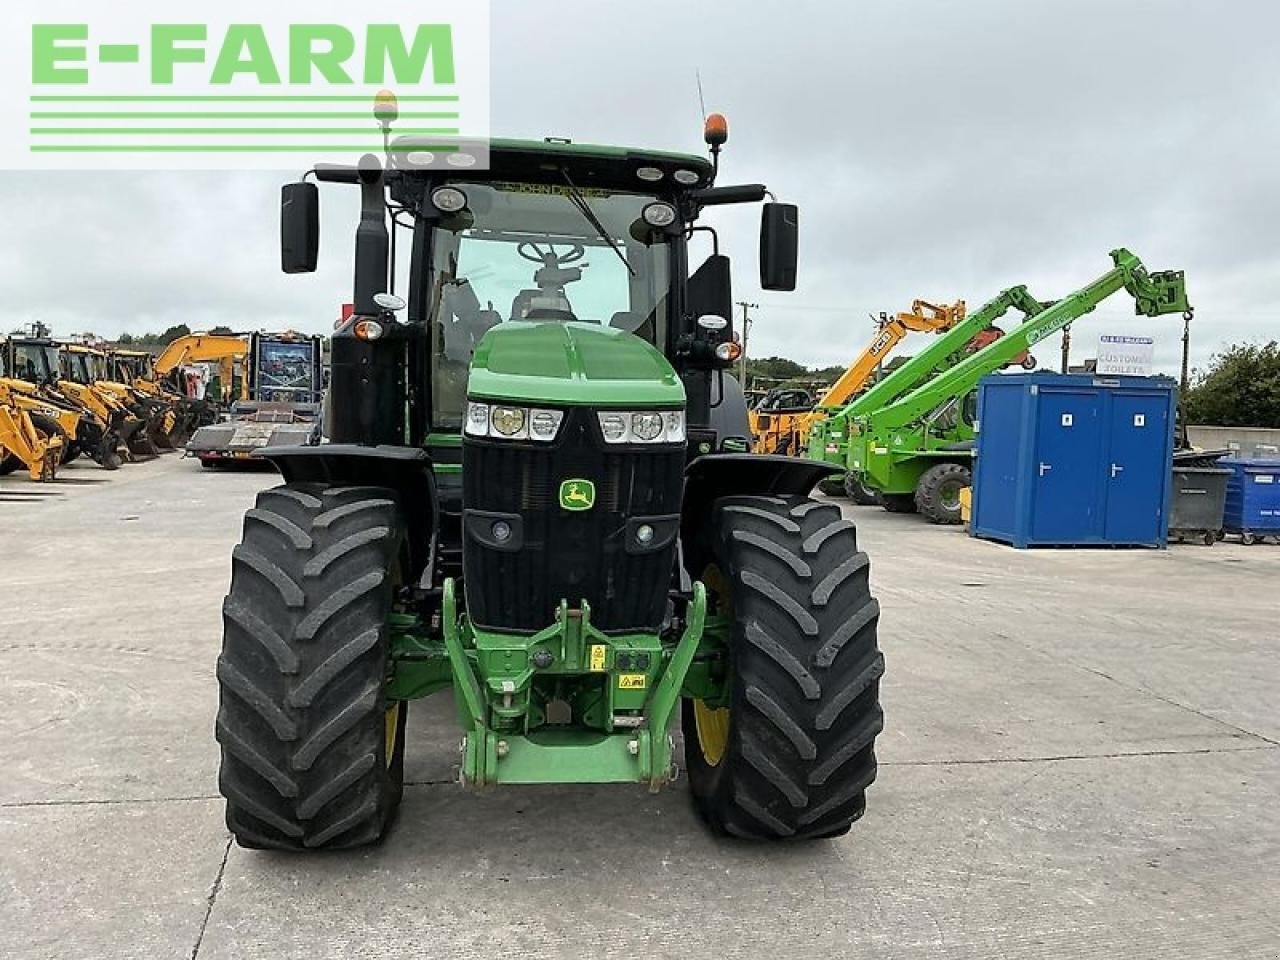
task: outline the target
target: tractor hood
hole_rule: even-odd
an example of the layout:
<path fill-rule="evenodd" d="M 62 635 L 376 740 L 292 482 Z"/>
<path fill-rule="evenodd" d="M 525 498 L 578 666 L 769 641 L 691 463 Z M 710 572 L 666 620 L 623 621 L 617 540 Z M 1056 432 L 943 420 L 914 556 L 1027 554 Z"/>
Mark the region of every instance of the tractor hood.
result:
<path fill-rule="evenodd" d="M 470 368 L 468 396 L 475 399 L 508 401 L 512 403 L 606 407 L 683 407 L 686 399 L 683 385 L 663 355 L 643 339 L 617 329 L 590 324 L 517 321 L 500 324 L 487 332 L 477 347 Z"/>

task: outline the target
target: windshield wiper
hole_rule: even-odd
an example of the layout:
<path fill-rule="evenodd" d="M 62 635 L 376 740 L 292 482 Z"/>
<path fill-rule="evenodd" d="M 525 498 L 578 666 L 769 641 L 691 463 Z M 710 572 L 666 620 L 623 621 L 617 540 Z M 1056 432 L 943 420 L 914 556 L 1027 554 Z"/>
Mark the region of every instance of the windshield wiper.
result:
<path fill-rule="evenodd" d="M 626 268 L 632 277 L 636 277 L 637 273 L 630 264 L 618 243 L 610 236 L 589 205 L 584 196 L 571 179 L 567 171 L 562 168 L 561 172 L 568 186 L 570 199 L 573 204 L 596 231 L 599 238 L 606 242 Z"/>

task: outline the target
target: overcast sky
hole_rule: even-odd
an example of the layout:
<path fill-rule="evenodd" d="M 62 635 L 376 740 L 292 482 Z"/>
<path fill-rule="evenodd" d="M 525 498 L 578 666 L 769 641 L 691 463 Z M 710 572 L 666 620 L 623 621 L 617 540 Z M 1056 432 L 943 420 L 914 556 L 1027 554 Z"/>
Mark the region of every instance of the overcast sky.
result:
<path fill-rule="evenodd" d="M 576 140 L 701 151 L 695 68 L 701 71 L 708 109 L 726 112 L 732 128 L 719 182 L 762 181 L 802 210 L 800 285 L 794 294 L 762 294 L 755 285 L 756 210 L 718 210 L 710 214 L 736 264 L 735 298 L 759 302 L 750 353 L 785 355 L 809 364 L 844 363 L 865 344 L 871 332 L 870 312 L 905 309 L 914 297 L 978 305 L 1009 285 L 1023 282 L 1041 299 L 1056 298 L 1108 270 L 1113 246 L 1129 246 L 1152 269 L 1184 268 L 1195 312 L 1193 364 L 1232 341 L 1276 338 L 1280 321 L 1280 5 L 1271 0 L 933 0 L 794 0 L 790 3 L 587 0 L 493 0 L 492 130 L 501 136 L 569 136 Z M 278 272 L 278 174 L 202 174 L 9 174 L 0 186 L 8 228 L 0 237 L 0 270 L 11 326 L 41 318 L 60 335 L 89 330 L 105 335 L 162 329 L 174 323 L 327 331 L 349 291 L 355 191 L 325 189 L 320 272 L 288 278 Z M 1098 333 L 1154 334 L 1159 369 L 1177 372 L 1181 320 L 1134 318 L 1131 299 L 1119 296 L 1075 327 L 1075 360 L 1092 355 Z M 1042 364 L 1057 366 L 1057 336 L 1038 350 Z"/>

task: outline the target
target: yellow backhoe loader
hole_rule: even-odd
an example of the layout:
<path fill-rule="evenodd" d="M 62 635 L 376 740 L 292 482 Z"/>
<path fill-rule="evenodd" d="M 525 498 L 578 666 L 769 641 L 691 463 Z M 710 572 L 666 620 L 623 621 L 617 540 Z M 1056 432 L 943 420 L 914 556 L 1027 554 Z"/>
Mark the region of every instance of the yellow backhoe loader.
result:
<path fill-rule="evenodd" d="M 5 384 L 4 356 L 0 352 L 0 475 L 7 475 L 22 466 L 26 467 L 32 481 L 53 480 L 62 456 L 62 439 L 59 434 L 44 431 L 36 427 L 29 414 L 11 399 L 9 388 Z"/>
<path fill-rule="evenodd" d="M 180 449 L 193 429 L 198 415 L 184 395 L 170 389 L 156 373 L 155 358 L 145 351 L 116 348 L 107 351 L 107 379 L 101 383 L 123 400 L 126 396 L 133 398 L 135 412 L 142 414 L 146 424 L 146 434 L 154 445 L 163 450 Z"/>
<path fill-rule="evenodd" d="M 58 390 L 112 425 L 125 448 L 131 461 L 154 456 L 159 452 L 144 428 L 146 415 L 128 387 L 106 381 L 107 360 L 103 351 L 81 343 L 62 342 L 58 344 L 60 377 L 58 383 Z"/>
<path fill-rule="evenodd" d="M 38 432 L 61 439 L 61 463 L 70 462 L 83 452 L 106 469 L 116 470 L 123 461 L 119 452 L 120 441 L 111 421 L 105 420 L 58 389 L 59 360 L 57 346 L 47 339 L 11 337 L 0 343 L 4 373 L 0 378 L 0 403 L 25 412 Z"/>

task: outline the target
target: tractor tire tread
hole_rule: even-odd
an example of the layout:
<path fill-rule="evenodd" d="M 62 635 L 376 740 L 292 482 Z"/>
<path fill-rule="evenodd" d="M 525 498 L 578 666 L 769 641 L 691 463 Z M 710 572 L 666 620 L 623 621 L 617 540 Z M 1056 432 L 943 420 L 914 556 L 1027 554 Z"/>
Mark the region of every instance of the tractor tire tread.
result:
<path fill-rule="evenodd" d="M 917 483 L 914 498 L 916 511 L 933 524 L 948 525 L 959 524 L 961 520 L 960 509 L 958 500 L 954 508 L 948 506 L 944 501 L 942 493 L 943 486 L 948 483 L 957 481 L 963 486 L 969 486 L 972 480 L 972 473 L 969 467 L 953 462 L 946 462 L 933 465 L 923 473 Z"/>
<path fill-rule="evenodd" d="M 338 487 L 303 482 L 263 491 L 245 517 L 243 541 L 232 553 L 232 584 L 224 605 L 224 640 L 217 671 L 221 691 L 216 730 L 222 753 L 219 781 L 229 828 L 242 847 L 293 850 L 352 847 L 379 840 L 393 819 L 403 786 L 404 708 L 388 755 L 385 690 L 390 643 L 387 624 L 396 567 L 403 545 L 403 522 L 395 495 L 385 488 Z"/>
<path fill-rule="evenodd" d="M 692 705 L 686 705 L 686 762 L 699 811 L 715 831 L 747 839 L 768 840 L 839 835 L 865 811 L 865 791 L 875 777 L 874 738 L 884 724 L 878 698 L 884 660 L 875 643 L 879 608 L 869 589 L 870 564 L 858 548 L 855 528 L 834 505 L 802 497 L 766 498 L 737 496 L 716 501 L 711 517 L 714 561 L 728 584 L 731 610 L 729 728 L 723 755 L 713 767 L 705 761 L 695 728 Z M 786 558 L 804 558 L 802 569 Z M 759 540 L 769 541 L 776 549 L 761 548 Z"/>

